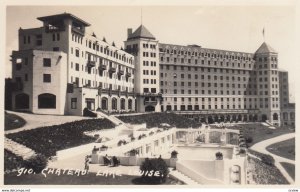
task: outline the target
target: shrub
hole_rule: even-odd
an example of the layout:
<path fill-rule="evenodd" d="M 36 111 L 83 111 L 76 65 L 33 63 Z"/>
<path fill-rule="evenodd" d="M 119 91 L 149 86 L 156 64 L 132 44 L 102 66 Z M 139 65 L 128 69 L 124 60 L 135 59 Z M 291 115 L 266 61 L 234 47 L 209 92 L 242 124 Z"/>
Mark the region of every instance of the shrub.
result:
<path fill-rule="evenodd" d="M 267 165 L 272 166 L 274 165 L 274 158 L 272 156 L 264 154 L 262 154 L 260 158 L 261 158 L 261 161 Z"/>
<path fill-rule="evenodd" d="M 35 173 L 39 173 L 47 166 L 48 162 L 47 158 L 44 155 L 40 154 L 36 154 L 38 155 L 34 156 L 29 159 L 24 161 L 24 167 L 28 169 L 32 169 Z"/>
<path fill-rule="evenodd" d="M 163 159 L 159 158 L 155 159 L 149 159 L 147 157 L 140 167 L 140 169 L 142 172 L 142 176 L 141 176 L 144 182 L 148 184 L 153 184 L 164 183 L 169 173 L 169 171 L 168 167 L 166 163 Z M 155 174 L 149 175 L 150 170 L 151 171 L 160 173 L 159 174 L 158 176 L 154 175 Z"/>
<path fill-rule="evenodd" d="M 97 117 L 97 114 L 91 111 L 87 108 L 84 108 L 83 112 L 83 116 L 92 117 Z"/>
<path fill-rule="evenodd" d="M 240 149 L 239 152 L 241 154 L 245 154 L 246 153 L 245 149 Z"/>
<path fill-rule="evenodd" d="M 218 152 L 214 155 L 216 156 L 216 160 L 223 160 L 223 154 L 220 152 Z"/>
<path fill-rule="evenodd" d="M 135 149 L 133 149 L 129 151 L 130 156 L 136 156 L 134 155 L 138 154 L 138 151 Z"/>

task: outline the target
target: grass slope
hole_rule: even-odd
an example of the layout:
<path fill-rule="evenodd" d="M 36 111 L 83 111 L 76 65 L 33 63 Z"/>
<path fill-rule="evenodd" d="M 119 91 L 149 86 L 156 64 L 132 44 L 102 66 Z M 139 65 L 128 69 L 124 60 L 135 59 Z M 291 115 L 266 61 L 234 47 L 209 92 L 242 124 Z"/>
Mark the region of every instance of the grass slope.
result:
<path fill-rule="evenodd" d="M 136 124 L 140 124 L 145 123 L 147 124 L 147 128 L 157 127 L 161 127 L 161 123 L 166 123 L 173 127 L 182 128 L 187 128 L 191 127 L 196 128 L 202 125 L 201 124 L 201 123 L 191 120 L 180 115 L 179 115 L 172 113 L 150 113 L 148 114 L 124 116 L 119 116 L 118 118 L 127 123 Z"/>
<path fill-rule="evenodd" d="M 26 121 L 21 117 L 17 115 L 5 112 L 5 130 L 10 130 L 19 128 L 23 127 L 26 123 Z"/>

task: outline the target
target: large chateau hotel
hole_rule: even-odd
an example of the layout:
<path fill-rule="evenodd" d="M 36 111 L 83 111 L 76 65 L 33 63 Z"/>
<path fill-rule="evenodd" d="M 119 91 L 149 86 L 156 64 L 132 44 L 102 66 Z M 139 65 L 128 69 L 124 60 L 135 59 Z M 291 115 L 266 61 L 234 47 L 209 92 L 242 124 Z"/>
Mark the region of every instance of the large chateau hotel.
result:
<path fill-rule="evenodd" d="M 278 53 L 269 45 L 265 42 L 253 53 L 205 48 L 198 44 L 186 45 L 178 45 L 162 43 L 143 25 L 139 26 L 136 30 L 128 29 L 124 47 L 118 48 L 114 42 L 108 43 L 105 38 L 99 37 L 94 33 L 88 32 L 89 23 L 69 13 L 46 16 L 36 18 L 44 24 L 40 27 L 27 29 L 19 28 L 19 51 L 13 51 L 11 56 L 12 66 L 12 80 L 14 84 L 14 89 L 12 95 L 12 110 L 27 111 L 39 114 L 84 115 L 85 108 L 94 113 L 100 110 L 110 113 L 129 112 L 172 111 L 206 123 L 230 121 L 266 121 L 274 125 L 280 125 L 284 122 L 291 124 L 295 123 L 288 120 L 294 114 L 294 110 L 289 110 L 287 72 L 278 70 Z"/>

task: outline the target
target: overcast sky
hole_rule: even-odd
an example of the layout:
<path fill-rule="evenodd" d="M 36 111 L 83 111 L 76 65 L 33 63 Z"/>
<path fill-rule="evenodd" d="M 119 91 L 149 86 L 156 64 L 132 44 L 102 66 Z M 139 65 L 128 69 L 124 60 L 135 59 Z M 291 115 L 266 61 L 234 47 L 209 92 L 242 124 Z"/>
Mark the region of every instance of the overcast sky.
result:
<path fill-rule="evenodd" d="M 300 71 L 296 61 L 295 55 L 297 55 L 295 41 L 295 26 L 296 18 L 294 6 L 202 6 L 121 6 L 89 6 L 82 7 L 58 6 L 25 6 L 8 6 L 6 20 L 7 24 L 6 31 L 7 36 L 6 40 L 6 77 L 11 76 L 11 69 L 9 59 L 12 50 L 17 50 L 18 28 L 26 28 L 39 27 L 43 24 L 35 18 L 37 17 L 66 12 L 71 13 L 91 24 L 89 31 L 93 31 L 97 36 L 101 38 L 105 36 L 108 43 L 114 41 L 118 47 L 123 46 L 123 42 L 127 36 L 127 28 L 133 28 L 134 31 L 142 22 L 149 30 L 160 42 L 165 43 L 185 45 L 190 44 L 197 44 L 203 47 L 219 49 L 254 53 L 264 41 L 262 32 L 265 27 L 265 41 L 279 53 L 279 68 L 289 71 L 289 82 L 294 83 L 298 73 L 295 71 Z M 141 9 L 142 8 L 143 16 L 141 20 Z"/>

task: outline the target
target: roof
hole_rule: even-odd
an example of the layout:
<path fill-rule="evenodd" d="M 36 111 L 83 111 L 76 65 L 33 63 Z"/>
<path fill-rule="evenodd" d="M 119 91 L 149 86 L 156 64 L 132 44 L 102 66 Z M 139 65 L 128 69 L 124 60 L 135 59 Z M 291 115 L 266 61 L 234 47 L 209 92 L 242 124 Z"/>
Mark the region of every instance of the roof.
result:
<path fill-rule="evenodd" d="M 63 14 L 49 15 L 51 16 L 38 17 L 37 19 L 44 22 L 47 21 L 51 21 L 49 22 L 54 21 L 61 20 L 67 18 L 72 18 L 70 19 L 74 20 L 79 23 L 84 25 L 85 26 L 90 26 L 90 24 L 83 20 L 79 18 L 72 14 L 68 13 L 61 13 Z"/>
<path fill-rule="evenodd" d="M 258 53 L 277 53 L 277 51 L 276 51 L 266 43 L 264 42 L 257 50 L 255 53 L 257 54 Z"/>
<path fill-rule="evenodd" d="M 142 38 L 152 39 L 155 40 L 155 38 L 149 31 L 145 26 L 141 25 L 140 26 L 140 27 L 135 30 L 132 34 L 129 34 L 128 39 L 129 41 L 129 39 Z"/>

